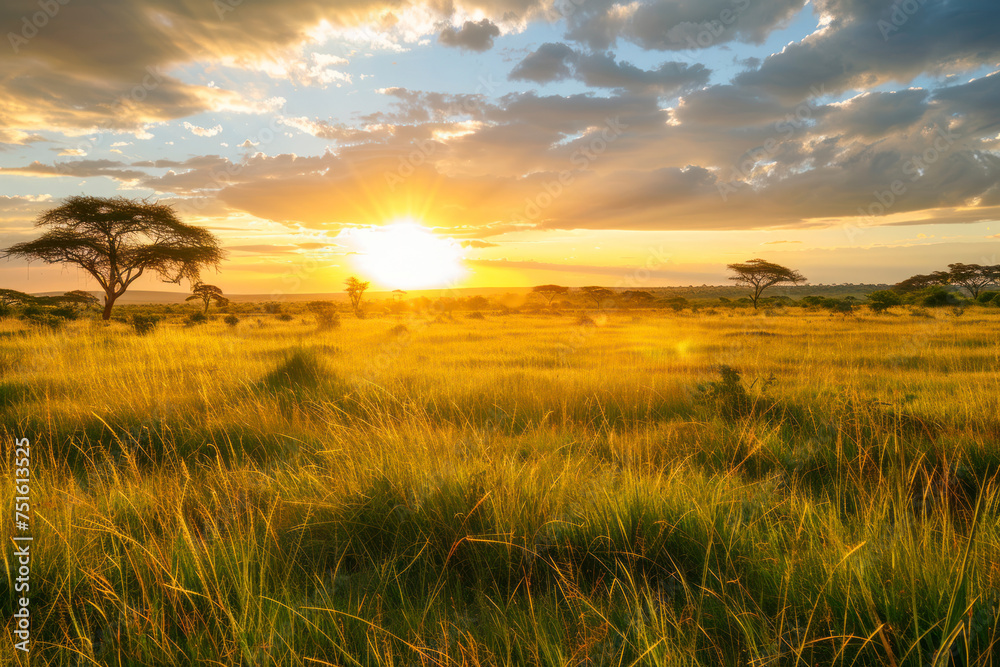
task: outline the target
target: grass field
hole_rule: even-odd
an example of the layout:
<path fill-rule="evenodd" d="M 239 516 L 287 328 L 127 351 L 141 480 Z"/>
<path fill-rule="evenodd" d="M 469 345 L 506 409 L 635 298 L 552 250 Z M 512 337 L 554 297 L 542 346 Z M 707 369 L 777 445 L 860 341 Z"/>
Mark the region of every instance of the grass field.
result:
<path fill-rule="evenodd" d="M 31 579 L 33 663 L 60 665 L 799 665 L 1000 665 L 1000 527 L 996 473 L 1000 470 L 1000 309 L 970 308 L 959 316 L 947 311 L 844 317 L 806 311 L 612 314 L 581 326 L 574 315 L 486 315 L 484 319 L 345 319 L 341 327 L 320 332 L 307 314 L 286 322 L 261 313 L 229 328 L 219 320 L 192 328 L 169 320 L 144 337 L 119 324 L 80 319 L 58 331 L 28 330 L 12 319 L 0 323 L 0 400 L 3 434 L 3 539 L 11 544 L 15 438 L 31 438 L 33 509 Z M 1 607 L 14 609 L 16 564 L 8 548 Z M 19 654 L 5 638 L 0 663 L 18 664 Z"/>

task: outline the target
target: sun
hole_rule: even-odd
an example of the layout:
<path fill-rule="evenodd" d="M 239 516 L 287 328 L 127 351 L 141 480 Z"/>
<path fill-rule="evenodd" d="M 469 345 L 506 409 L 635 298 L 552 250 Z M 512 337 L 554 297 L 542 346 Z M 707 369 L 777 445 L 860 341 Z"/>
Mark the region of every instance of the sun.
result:
<path fill-rule="evenodd" d="M 462 263 L 463 251 L 461 245 L 453 240 L 439 237 L 422 225 L 411 219 L 401 219 L 380 227 L 352 230 L 351 237 L 356 251 L 355 262 L 358 270 L 381 287 L 396 289 L 415 289 L 441 287 L 455 282 L 465 276 L 466 270 Z"/>

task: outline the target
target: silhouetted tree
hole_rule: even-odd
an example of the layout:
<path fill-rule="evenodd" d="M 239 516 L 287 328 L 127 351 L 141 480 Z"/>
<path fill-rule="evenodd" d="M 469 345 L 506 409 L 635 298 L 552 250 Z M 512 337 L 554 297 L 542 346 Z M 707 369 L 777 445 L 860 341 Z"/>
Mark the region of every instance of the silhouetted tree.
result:
<path fill-rule="evenodd" d="M 534 286 L 531 291 L 541 295 L 547 299 L 547 304 L 551 307 L 552 302 L 556 296 L 568 294 L 569 289 L 568 287 L 551 284 L 547 285 Z"/>
<path fill-rule="evenodd" d="M 201 300 L 204 304 L 204 314 L 208 312 L 211 302 L 215 302 L 217 306 L 223 307 L 229 304 L 229 299 L 223 295 L 222 290 L 216 286 L 198 282 L 193 285 L 192 294 L 185 299 L 187 301 L 194 301 Z"/>
<path fill-rule="evenodd" d="M 361 305 L 363 294 L 368 288 L 370 283 L 367 281 L 362 281 L 352 275 L 345 281 L 346 285 L 346 291 L 350 298 L 355 315 L 359 318 L 364 318 L 364 314 L 362 310 Z"/>
<path fill-rule="evenodd" d="M 649 305 L 656 300 L 656 297 L 648 291 L 640 290 L 624 290 L 619 296 L 625 301 L 631 304 L 639 306 Z"/>
<path fill-rule="evenodd" d="M 768 288 L 775 285 L 788 283 L 795 284 L 806 281 L 805 277 L 797 271 L 759 258 L 749 260 L 744 263 L 729 264 L 727 268 L 736 274 L 728 278 L 738 285 L 751 288 L 752 292 L 750 296 L 753 306 L 757 310 L 759 297 Z"/>
<path fill-rule="evenodd" d="M 215 236 L 208 230 L 182 223 L 170 206 L 119 197 L 111 198 L 77 196 L 69 198 L 63 205 L 43 213 L 36 222 L 36 227 L 49 228 L 42 236 L 32 241 L 16 244 L 6 250 L 5 256 L 39 259 L 48 264 L 65 263 L 79 266 L 93 276 L 105 292 L 104 320 L 110 319 L 114 303 L 138 278 L 147 273 L 158 275 L 165 281 L 178 283 L 184 278 L 196 283 L 202 267 L 218 266 L 224 255 Z"/>
<path fill-rule="evenodd" d="M 581 292 L 587 297 L 594 301 L 596 308 L 600 309 L 603 306 L 601 305 L 614 298 L 614 292 L 606 288 L 598 286 L 585 286 L 581 288 Z"/>

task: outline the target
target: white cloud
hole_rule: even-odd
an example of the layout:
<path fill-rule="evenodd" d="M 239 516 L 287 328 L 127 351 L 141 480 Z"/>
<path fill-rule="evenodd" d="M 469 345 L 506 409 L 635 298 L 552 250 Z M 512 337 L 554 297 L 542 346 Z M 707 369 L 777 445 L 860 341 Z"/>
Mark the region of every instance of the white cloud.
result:
<path fill-rule="evenodd" d="M 222 132 L 223 129 L 221 125 L 217 125 L 211 128 L 205 128 L 197 126 L 185 121 L 182 125 L 196 136 L 205 137 L 212 137 Z"/>

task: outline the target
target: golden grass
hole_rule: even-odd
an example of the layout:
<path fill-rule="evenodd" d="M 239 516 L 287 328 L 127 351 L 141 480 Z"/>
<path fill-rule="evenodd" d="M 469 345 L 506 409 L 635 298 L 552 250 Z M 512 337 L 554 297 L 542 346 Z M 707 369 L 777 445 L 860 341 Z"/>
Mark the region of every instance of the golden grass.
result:
<path fill-rule="evenodd" d="M 239 326 L 165 324 L 140 337 L 121 325 L 78 320 L 59 332 L 25 331 L 18 322 L 0 322 L 0 407 L 3 411 L 5 478 L 13 478 L 11 442 L 32 438 L 35 556 L 32 563 L 33 656 L 37 664 L 544 665 L 704 664 L 991 665 L 1000 644 L 1000 527 L 997 520 L 999 311 L 972 307 L 959 317 L 945 311 L 925 319 L 904 312 L 847 318 L 794 310 L 770 314 L 617 313 L 580 327 L 573 316 L 495 316 L 451 321 L 375 319 L 344 319 L 341 328 L 320 332 L 308 318 L 244 317 Z M 742 385 L 710 390 L 722 364 L 742 372 Z M 4 484 L 3 508 L 11 517 L 14 493 Z M 22 660 L 6 643 L 0 661 Z"/>

